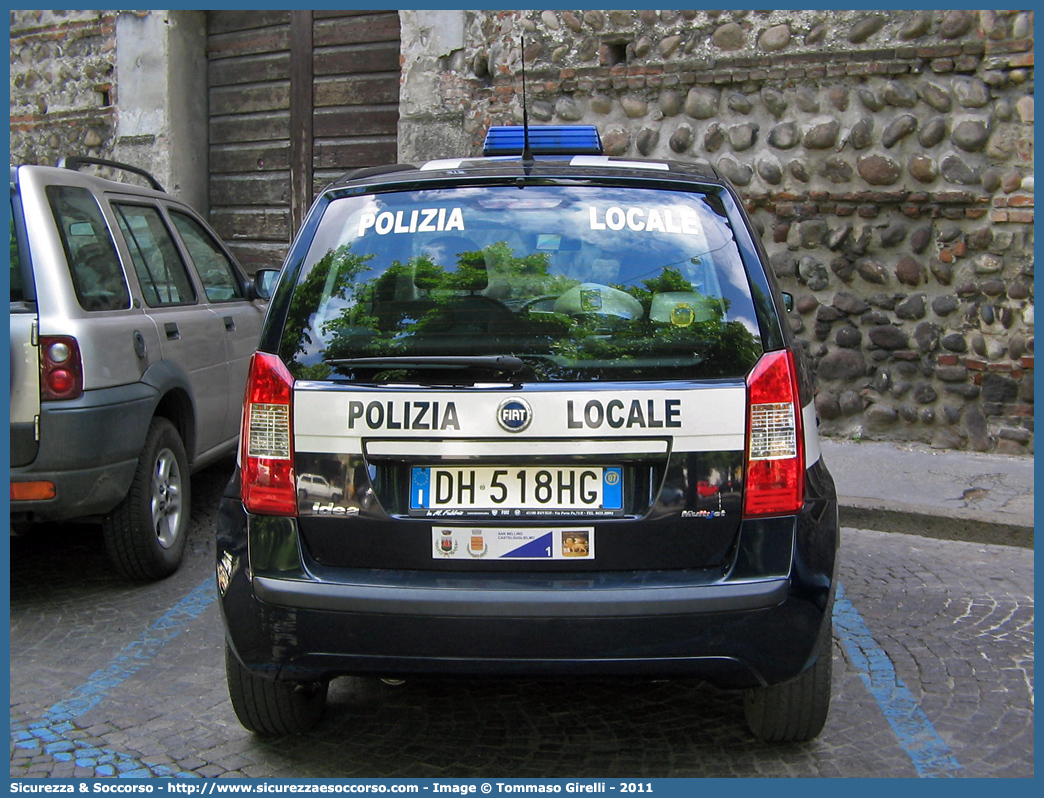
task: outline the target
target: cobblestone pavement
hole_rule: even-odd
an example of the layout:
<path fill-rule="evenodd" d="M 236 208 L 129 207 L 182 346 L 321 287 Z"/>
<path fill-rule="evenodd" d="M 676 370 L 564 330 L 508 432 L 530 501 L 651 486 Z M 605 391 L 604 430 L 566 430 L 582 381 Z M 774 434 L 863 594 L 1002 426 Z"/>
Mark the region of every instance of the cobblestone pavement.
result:
<path fill-rule="evenodd" d="M 319 728 L 302 737 L 265 740 L 253 736 L 239 726 L 227 698 L 222 661 L 222 631 L 212 581 L 214 508 L 231 466 L 223 463 L 194 477 L 197 507 L 185 565 L 174 576 L 158 584 L 127 586 L 111 575 L 100 547 L 100 532 L 90 527 L 52 528 L 46 538 L 11 541 L 11 776 L 172 775 L 286 777 L 492 777 L 915 776 L 927 775 L 1032 777 L 1033 771 L 1033 550 L 847 529 L 843 533 L 842 595 L 835 616 L 834 697 L 830 716 L 821 738 L 810 744 L 777 746 L 755 743 L 746 734 L 738 695 L 683 681 L 623 680 L 416 679 L 396 688 L 374 680 L 335 680 L 327 713 Z M 893 724 L 895 709 L 912 705 L 921 723 L 917 730 Z"/>

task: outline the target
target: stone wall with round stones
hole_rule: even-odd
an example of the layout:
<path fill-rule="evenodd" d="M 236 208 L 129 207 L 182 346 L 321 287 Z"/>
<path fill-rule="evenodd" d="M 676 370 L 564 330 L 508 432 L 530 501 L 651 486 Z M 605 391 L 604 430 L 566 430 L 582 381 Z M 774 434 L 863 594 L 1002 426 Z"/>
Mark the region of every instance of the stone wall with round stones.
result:
<path fill-rule="evenodd" d="M 439 109 L 461 108 L 460 123 L 476 154 L 487 126 L 521 121 L 520 38 L 524 36 L 530 123 L 592 123 L 598 125 L 608 154 L 711 161 L 738 186 L 757 225 L 782 288 L 796 297 L 790 322 L 815 359 L 819 389 L 816 404 L 827 435 L 927 442 L 938 447 L 1031 454 L 1033 444 L 1033 11 L 557 11 L 467 12 L 464 51 L 444 61 Z"/>
<path fill-rule="evenodd" d="M 60 157 L 72 154 L 112 158 L 115 124 L 115 97 L 114 84 L 116 11 L 51 10 L 11 10 L 10 15 L 11 58 L 10 77 L 10 146 L 12 163 L 55 164 Z"/>

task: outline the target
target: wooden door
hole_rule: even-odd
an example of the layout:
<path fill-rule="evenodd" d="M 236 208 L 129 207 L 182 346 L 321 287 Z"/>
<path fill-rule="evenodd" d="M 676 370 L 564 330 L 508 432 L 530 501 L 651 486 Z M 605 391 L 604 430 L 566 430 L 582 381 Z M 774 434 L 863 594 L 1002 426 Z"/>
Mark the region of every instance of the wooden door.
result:
<path fill-rule="evenodd" d="M 278 267 L 314 196 L 331 180 L 351 169 L 395 162 L 398 113 L 399 67 L 399 19 L 396 11 L 270 11 L 208 11 L 209 164 L 211 222 L 250 273 L 263 266 Z"/>

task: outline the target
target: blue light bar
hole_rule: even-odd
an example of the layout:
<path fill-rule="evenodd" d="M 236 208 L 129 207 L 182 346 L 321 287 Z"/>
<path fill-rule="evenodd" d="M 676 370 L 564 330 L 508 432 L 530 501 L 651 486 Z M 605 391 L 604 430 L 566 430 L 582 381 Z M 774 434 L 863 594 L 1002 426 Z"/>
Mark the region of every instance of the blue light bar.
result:
<path fill-rule="evenodd" d="M 591 125 L 546 125 L 529 127 L 529 140 L 530 150 L 533 155 L 601 155 L 603 151 L 597 127 Z M 488 129 L 482 152 L 484 156 L 522 155 L 524 145 L 524 128 L 520 126 L 495 126 Z"/>

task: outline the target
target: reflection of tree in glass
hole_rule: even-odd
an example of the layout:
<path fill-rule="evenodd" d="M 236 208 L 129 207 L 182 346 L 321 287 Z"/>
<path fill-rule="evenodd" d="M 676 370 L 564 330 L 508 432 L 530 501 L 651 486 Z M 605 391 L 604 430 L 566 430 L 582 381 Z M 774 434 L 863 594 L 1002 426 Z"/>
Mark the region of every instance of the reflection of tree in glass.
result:
<path fill-rule="evenodd" d="M 621 286 L 622 290 L 626 291 L 643 303 L 647 316 L 651 307 L 653 296 L 660 293 L 702 293 L 705 306 L 716 314 L 721 315 L 727 314 L 729 304 L 727 299 L 719 296 L 715 293 L 709 294 L 703 293 L 696 283 L 691 282 L 677 269 L 670 266 L 664 266 L 658 276 L 643 281 L 644 289 L 637 286 Z"/>
<path fill-rule="evenodd" d="M 633 320 L 615 319 L 587 334 L 593 323 L 588 321 L 576 326 L 570 338 L 560 340 L 553 351 L 564 360 L 574 362 L 584 378 L 621 379 L 644 373 L 647 380 L 649 369 L 676 368 L 682 370 L 675 375 L 696 374 L 702 379 L 732 376 L 753 366 L 761 352 L 760 343 L 740 321 L 725 322 L 718 317 L 683 328 L 644 319 Z M 584 366 L 590 363 L 591 373 Z"/>
<path fill-rule="evenodd" d="M 497 277 L 496 284 L 491 286 L 490 293 L 500 299 L 507 300 L 517 299 L 530 300 L 540 295 L 559 295 L 580 282 L 564 276 L 550 274 L 550 255 L 544 251 L 521 256 L 515 255 L 509 244 L 501 240 L 485 248 L 486 257 L 492 271 Z"/>
<path fill-rule="evenodd" d="M 325 298 L 345 299 L 348 289 L 355 285 L 356 278 L 370 267 L 365 264 L 375 256 L 353 254 L 349 243 L 330 251 L 311 268 L 307 276 L 296 285 L 287 315 L 280 344 L 280 353 L 285 362 L 289 363 L 291 371 L 297 379 L 322 379 L 329 375 L 329 367 L 322 363 L 309 366 L 302 363 L 298 356 L 307 352 L 308 347 L 315 344 L 310 332 L 310 321 Z M 330 278 L 334 283 L 328 285 Z"/>
<path fill-rule="evenodd" d="M 459 252 L 456 270 L 452 272 L 446 272 L 439 267 L 437 283 L 434 287 L 436 291 L 441 290 L 474 292 L 485 289 L 488 284 L 488 275 L 485 258 L 481 250 Z"/>
<path fill-rule="evenodd" d="M 424 253 L 404 263 L 395 261 L 384 273 L 356 286 L 354 307 L 343 309 L 338 317 L 325 324 L 323 330 L 332 334 L 325 355 L 325 359 L 412 354 L 448 354 L 444 347 L 464 345 L 497 354 L 547 352 L 558 337 L 567 332 L 571 322 L 566 315 L 546 313 L 512 313 L 501 300 L 518 304 L 528 299 L 562 291 L 577 281 L 548 273 L 548 257 L 544 252 L 517 257 L 505 242 L 498 242 L 479 250 L 459 252 L 454 270 L 448 272 Z"/>
<path fill-rule="evenodd" d="M 506 242 L 500 241 L 478 250 L 459 253 L 456 271 L 447 272 L 431 263 L 417 265 L 424 270 L 431 307 L 411 328 L 413 350 L 446 344 L 447 337 L 478 334 L 486 337 L 469 344 L 495 354 L 521 354 L 548 351 L 551 343 L 569 327 L 568 317 L 545 313 L 512 313 L 508 308 L 536 297 L 559 293 L 577 281 L 550 274 L 547 253 L 535 253 L 517 256 Z"/>
<path fill-rule="evenodd" d="M 322 325 L 322 334 L 327 341 L 323 359 L 413 355 L 477 354 L 516 355 L 527 362 L 526 380 L 646 379 L 665 365 L 702 379 L 733 375 L 754 364 L 761 351 L 760 341 L 739 321 L 726 322 L 727 301 L 719 296 L 702 296 L 677 268 L 667 267 L 641 285 L 613 285 L 638 300 L 644 312 L 637 319 L 593 312 L 573 315 L 553 311 L 554 299 L 580 283 L 576 279 L 551 274 L 546 252 L 517 256 L 506 242 L 497 242 L 482 249 L 458 253 L 455 270 L 447 271 L 426 254 L 392 264 L 379 275 L 357 283 L 374 255 L 353 255 L 347 245 L 328 253 L 297 288 L 285 329 L 282 352 L 289 361 L 315 344 L 309 333 L 310 313 L 332 297 L 345 306 Z M 667 293 L 690 294 L 700 313 L 689 325 L 649 318 L 654 296 Z M 296 366 L 295 377 L 327 378 L 332 370 L 326 363 Z M 346 376 L 354 375 L 350 367 L 333 367 Z"/>
<path fill-rule="evenodd" d="M 578 281 L 549 273 L 549 256 L 546 252 L 517 256 L 506 242 L 500 241 L 478 250 L 459 252 L 455 271 L 447 272 L 424 255 L 410 261 L 417 270 L 416 285 L 436 294 L 436 298 L 445 298 L 446 294 L 457 295 L 462 291 L 473 292 L 488 287 L 484 294 L 503 300 L 522 299 L 563 291 Z"/>
<path fill-rule="evenodd" d="M 599 370 L 605 369 L 605 379 L 622 378 L 630 363 L 636 369 L 649 368 L 650 362 L 683 367 L 698 364 L 701 379 L 735 374 L 743 364 L 751 367 L 761 353 L 760 341 L 739 321 L 723 321 L 728 308 L 727 300 L 720 297 L 701 297 L 700 308 L 711 313 L 709 317 L 684 325 L 651 319 L 650 309 L 655 295 L 665 293 L 695 294 L 692 285 L 677 269 L 665 267 L 658 276 L 643 281 L 644 288 L 637 286 L 614 286 L 619 290 L 624 290 L 642 303 L 643 315 L 636 319 L 591 315 L 579 318 L 569 338 L 560 339 L 554 347 L 554 353 L 581 366 L 584 362 L 599 363 Z"/>
<path fill-rule="evenodd" d="M 642 281 L 647 290 L 643 292 L 639 289 L 633 288 L 632 293 L 646 304 L 648 304 L 639 293 L 648 295 L 651 300 L 651 295 L 659 292 L 692 291 L 692 285 L 681 273 L 678 269 L 665 267 L 657 277 Z"/>

